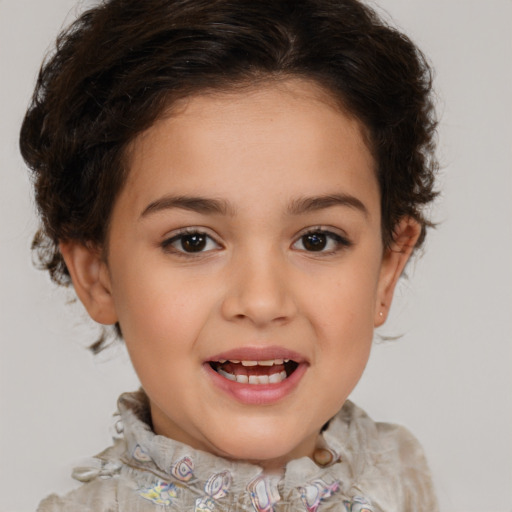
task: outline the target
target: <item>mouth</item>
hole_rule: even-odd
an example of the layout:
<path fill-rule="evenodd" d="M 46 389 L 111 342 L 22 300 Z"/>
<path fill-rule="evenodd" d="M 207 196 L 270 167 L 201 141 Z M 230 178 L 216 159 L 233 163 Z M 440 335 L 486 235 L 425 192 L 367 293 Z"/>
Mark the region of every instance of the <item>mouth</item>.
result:
<path fill-rule="evenodd" d="M 253 406 L 268 406 L 281 403 L 281 401 L 292 395 L 299 386 L 310 365 L 309 360 L 299 353 L 283 347 L 275 346 L 260 347 L 250 346 L 231 350 L 214 355 L 203 363 L 211 382 L 217 390 L 241 404 Z"/>
<path fill-rule="evenodd" d="M 279 384 L 291 376 L 299 366 L 299 362 L 290 359 L 243 360 L 233 359 L 221 359 L 216 361 L 209 361 L 208 363 L 215 372 L 229 381 L 236 382 L 240 384 L 259 385 Z"/>

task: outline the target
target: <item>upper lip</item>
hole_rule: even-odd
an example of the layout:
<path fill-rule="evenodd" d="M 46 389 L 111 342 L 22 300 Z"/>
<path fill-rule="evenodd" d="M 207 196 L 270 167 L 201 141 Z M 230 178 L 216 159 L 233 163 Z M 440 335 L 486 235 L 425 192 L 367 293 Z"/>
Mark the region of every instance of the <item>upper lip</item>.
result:
<path fill-rule="evenodd" d="M 277 359 L 292 360 L 297 363 L 302 363 L 307 362 L 306 358 L 297 352 L 278 346 L 258 347 L 249 346 L 245 347 L 240 347 L 216 354 L 206 360 L 212 362 L 225 360 L 246 361 L 265 361 Z"/>

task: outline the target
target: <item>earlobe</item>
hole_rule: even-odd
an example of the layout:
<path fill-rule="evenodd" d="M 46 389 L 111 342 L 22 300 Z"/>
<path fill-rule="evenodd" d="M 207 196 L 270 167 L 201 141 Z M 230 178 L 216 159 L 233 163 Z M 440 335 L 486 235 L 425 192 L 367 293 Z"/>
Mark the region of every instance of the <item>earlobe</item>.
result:
<path fill-rule="evenodd" d="M 116 324 L 117 320 L 114 302 L 111 290 L 111 283 L 108 268 L 99 249 L 88 247 L 78 242 L 72 241 L 68 242 L 61 242 L 59 246 L 72 280 L 77 295 L 85 307 L 92 319 L 99 323 L 106 325 Z"/>
<path fill-rule="evenodd" d="M 387 317 L 396 285 L 413 251 L 417 241 L 421 233 L 421 226 L 415 219 L 408 217 L 404 217 L 397 225 L 394 231 L 394 237 L 391 246 L 385 249 L 382 261 L 379 279 L 375 312 L 374 324 L 377 328 L 384 323 Z"/>

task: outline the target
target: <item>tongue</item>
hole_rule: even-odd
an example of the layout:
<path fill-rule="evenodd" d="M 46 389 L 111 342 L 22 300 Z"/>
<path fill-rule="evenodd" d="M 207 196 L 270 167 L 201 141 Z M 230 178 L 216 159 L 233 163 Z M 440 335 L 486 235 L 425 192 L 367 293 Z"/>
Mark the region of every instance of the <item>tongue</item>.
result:
<path fill-rule="evenodd" d="M 233 363 L 229 361 L 217 367 L 228 373 L 235 375 L 245 375 L 249 376 L 253 375 L 257 376 L 266 375 L 270 375 L 278 373 L 285 371 L 284 364 L 269 366 L 244 366 L 240 363 Z"/>

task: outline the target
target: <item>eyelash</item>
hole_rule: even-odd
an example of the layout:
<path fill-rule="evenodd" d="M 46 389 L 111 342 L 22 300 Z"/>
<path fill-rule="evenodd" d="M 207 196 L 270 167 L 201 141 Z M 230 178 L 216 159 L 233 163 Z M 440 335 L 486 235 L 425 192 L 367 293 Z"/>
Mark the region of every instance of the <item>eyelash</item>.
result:
<path fill-rule="evenodd" d="M 181 257 L 191 257 L 198 256 L 202 254 L 210 252 L 215 249 L 195 251 L 186 251 L 183 247 L 184 240 L 188 237 L 199 236 L 204 238 L 206 247 L 212 242 L 218 247 L 215 248 L 221 248 L 222 246 L 211 236 L 199 229 L 193 228 L 186 228 L 181 230 L 176 234 L 162 242 L 161 246 L 164 251 L 169 252 Z M 173 245 L 181 242 L 182 249 L 179 249 Z"/>
<path fill-rule="evenodd" d="M 169 252 L 181 257 L 191 257 L 200 256 L 222 247 L 215 239 L 202 230 L 194 228 L 185 228 L 161 243 L 161 247 L 165 252 Z M 333 232 L 320 227 L 315 227 L 303 232 L 292 245 L 293 248 L 302 241 L 304 247 L 305 237 L 316 235 L 317 239 L 320 243 L 325 242 L 325 246 L 320 246 L 319 250 L 313 249 L 309 250 L 305 247 L 299 250 L 307 253 L 329 255 L 334 254 L 353 245 L 352 242 L 345 237 Z M 187 237 L 192 237 L 198 236 L 204 239 L 204 245 L 199 247 L 199 251 L 188 251 L 182 246 Z M 215 244 L 216 248 L 207 248 L 210 243 Z M 329 244 L 334 244 L 334 247 L 326 250 Z M 174 246 L 181 242 L 181 249 Z M 314 239 L 309 241 L 314 243 Z"/>
<path fill-rule="evenodd" d="M 300 242 L 304 243 L 304 238 L 313 235 L 320 235 L 321 237 L 325 237 L 327 246 L 328 246 L 330 242 L 334 244 L 334 247 L 326 250 L 324 246 L 319 250 L 314 250 L 300 249 L 307 253 L 329 255 L 334 254 L 353 245 L 349 239 L 337 233 L 333 232 L 321 227 L 314 227 L 302 233 L 292 246 L 293 247 Z"/>

